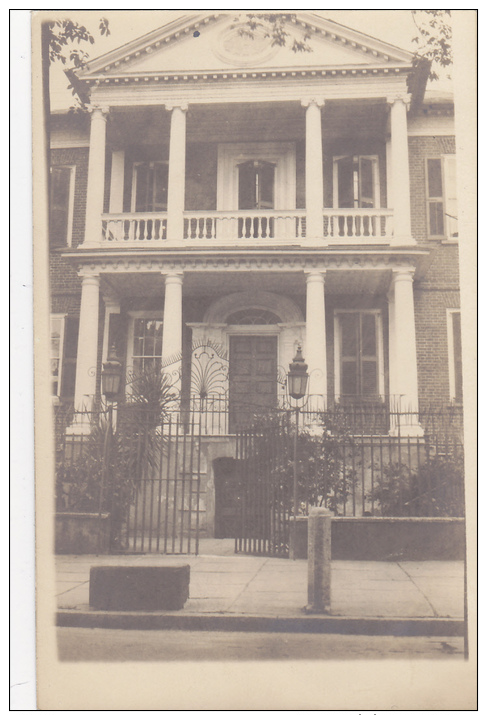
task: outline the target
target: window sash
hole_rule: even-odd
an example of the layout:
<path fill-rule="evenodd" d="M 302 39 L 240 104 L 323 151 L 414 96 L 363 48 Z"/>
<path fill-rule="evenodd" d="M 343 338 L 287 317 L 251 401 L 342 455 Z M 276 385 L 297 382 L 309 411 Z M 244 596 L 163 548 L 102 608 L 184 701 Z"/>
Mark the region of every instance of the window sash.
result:
<path fill-rule="evenodd" d="M 162 369 L 162 338 L 163 322 L 159 317 L 137 316 L 132 318 L 129 340 L 129 349 L 130 353 L 128 362 L 134 375 L 149 372 L 156 371 Z"/>
<path fill-rule="evenodd" d="M 333 158 L 334 173 L 333 186 L 334 208 L 362 208 L 369 209 L 378 208 L 380 201 L 380 183 L 378 155 L 348 155 L 346 156 L 337 156 Z"/>
<path fill-rule="evenodd" d="M 133 165 L 133 173 L 132 211 L 140 213 L 152 213 L 163 212 L 167 210 L 168 176 L 168 163 L 163 161 L 158 162 L 138 162 Z"/>
<path fill-rule="evenodd" d="M 71 246 L 74 208 L 75 166 L 66 165 L 52 166 L 50 169 L 50 197 L 49 218 L 50 240 L 52 244 L 60 246 Z"/>
<path fill-rule="evenodd" d="M 432 237 L 458 237 L 458 215 L 456 191 L 456 155 L 449 154 L 436 157 L 427 157 L 425 161 L 426 194 L 427 212 L 427 227 L 428 235 Z"/>
<path fill-rule="evenodd" d="M 379 398 L 383 391 L 383 376 L 382 335 L 380 311 L 374 310 L 336 310 L 335 315 L 335 393 L 342 399 L 356 399 Z"/>

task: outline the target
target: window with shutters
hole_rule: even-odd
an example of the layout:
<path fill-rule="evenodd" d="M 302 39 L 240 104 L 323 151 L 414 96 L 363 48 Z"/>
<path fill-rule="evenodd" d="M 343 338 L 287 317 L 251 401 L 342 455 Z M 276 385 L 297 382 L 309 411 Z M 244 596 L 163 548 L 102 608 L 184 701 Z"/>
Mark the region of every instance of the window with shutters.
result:
<path fill-rule="evenodd" d="M 141 213 L 156 212 L 163 212 L 167 210 L 168 170 L 168 162 L 139 162 L 134 164 L 132 202 L 132 211 Z"/>
<path fill-rule="evenodd" d="M 51 318 L 51 392 L 53 396 L 69 398 L 74 396 L 79 319 L 75 316 L 53 314 Z"/>
<path fill-rule="evenodd" d="M 347 310 L 335 312 L 335 391 L 343 402 L 358 400 L 360 401 L 377 400 L 384 392 L 383 349 L 381 316 L 379 311 L 369 310 Z"/>
<path fill-rule="evenodd" d="M 334 182 L 333 186 L 334 194 L 334 208 L 363 208 L 370 209 L 379 207 L 379 173 L 378 156 L 366 156 L 354 155 L 334 157 Z"/>
<path fill-rule="evenodd" d="M 55 166 L 50 168 L 50 243 L 54 246 L 71 246 L 74 204 L 75 170 L 75 166 Z"/>
<path fill-rule="evenodd" d="M 426 190 L 427 212 L 427 230 L 430 237 L 458 238 L 458 217 L 456 187 L 456 159 L 454 155 L 444 155 L 439 157 L 430 157 L 426 159 Z"/>
<path fill-rule="evenodd" d="M 447 330 L 449 363 L 449 373 L 450 399 L 455 402 L 461 403 L 463 400 L 463 385 L 462 362 L 461 322 L 460 311 L 455 309 L 449 309 L 447 312 Z"/>

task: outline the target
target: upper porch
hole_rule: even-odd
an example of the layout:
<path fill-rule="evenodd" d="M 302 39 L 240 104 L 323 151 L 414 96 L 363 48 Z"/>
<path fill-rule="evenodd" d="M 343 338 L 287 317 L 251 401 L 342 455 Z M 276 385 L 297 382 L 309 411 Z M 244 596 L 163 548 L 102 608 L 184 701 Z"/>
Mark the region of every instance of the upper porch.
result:
<path fill-rule="evenodd" d="M 392 97 L 324 100 L 316 97 L 293 101 L 242 102 L 129 107 L 93 108 L 91 119 L 85 240 L 78 248 L 110 250 L 117 249 L 216 247 L 291 245 L 298 247 L 337 245 L 411 245 L 407 120 L 408 95 Z"/>

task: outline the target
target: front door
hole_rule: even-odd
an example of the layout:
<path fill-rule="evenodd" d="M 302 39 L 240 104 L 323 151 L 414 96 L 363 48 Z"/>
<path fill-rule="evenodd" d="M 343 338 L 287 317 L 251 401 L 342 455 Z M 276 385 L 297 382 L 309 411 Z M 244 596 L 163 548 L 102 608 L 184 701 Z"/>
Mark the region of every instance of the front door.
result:
<path fill-rule="evenodd" d="M 229 396 L 229 423 L 230 433 L 249 425 L 253 415 L 263 408 L 276 406 L 277 395 L 277 336 L 230 336 Z"/>

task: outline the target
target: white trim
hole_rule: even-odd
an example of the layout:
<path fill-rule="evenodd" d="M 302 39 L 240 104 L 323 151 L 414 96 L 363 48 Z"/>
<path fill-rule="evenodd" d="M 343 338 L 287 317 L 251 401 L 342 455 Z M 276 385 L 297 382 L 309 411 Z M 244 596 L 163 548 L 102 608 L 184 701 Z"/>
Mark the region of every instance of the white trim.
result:
<path fill-rule="evenodd" d="M 374 314 L 376 317 L 376 328 L 378 379 L 378 395 L 382 397 L 385 393 L 384 349 L 383 334 L 383 317 L 381 309 L 363 309 L 359 308 L 347 309 L 334 308 L 334 327 L 334 384 L 335 400 L 341 396 L 340 386 L 341 370 L 341 336 L 339 314 L 348 313 L 363 313 Z"/>
<path fill-rule="evenodd" d="M 457 397 L 456 393 L 454 343 L 453 332 L 453 324 L 452 315 L 456 313 L 461 314 L 460 308 L 446 308 L 447 332 L 447 340 L 448 362 L 449 390 L 450 400 L 455 401 Z"/>
<path fill-rule="evenodd" d="M 60 149 L 83 148 L 89 148 L 89 138 L 71 139 L 66 139 L 58 138 L 54 137 L 51 137 L 50 144 L 51 149 Z"/>

